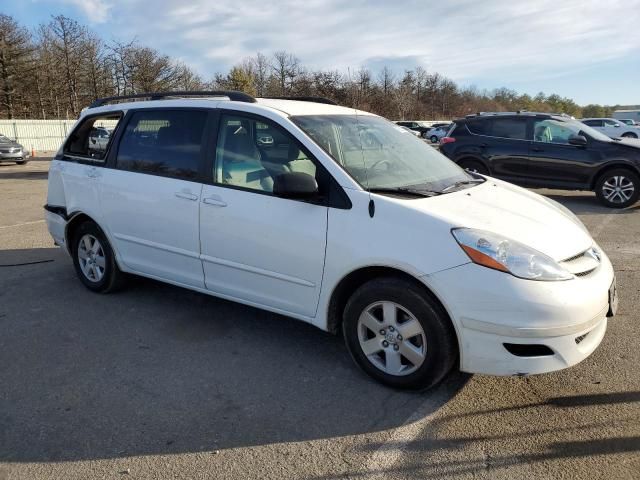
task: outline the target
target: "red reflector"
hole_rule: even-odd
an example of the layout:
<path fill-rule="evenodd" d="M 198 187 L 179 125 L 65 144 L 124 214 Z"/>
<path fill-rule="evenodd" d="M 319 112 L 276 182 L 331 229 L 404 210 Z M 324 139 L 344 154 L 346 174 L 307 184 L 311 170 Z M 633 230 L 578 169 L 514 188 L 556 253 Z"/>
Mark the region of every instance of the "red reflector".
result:
<path fill-rule="evenodd" d="M 442 137 L 440 141 L 440 144 L 444 144 L 451 143 L 455 142 L 457 140 L 453 137 Z"/>

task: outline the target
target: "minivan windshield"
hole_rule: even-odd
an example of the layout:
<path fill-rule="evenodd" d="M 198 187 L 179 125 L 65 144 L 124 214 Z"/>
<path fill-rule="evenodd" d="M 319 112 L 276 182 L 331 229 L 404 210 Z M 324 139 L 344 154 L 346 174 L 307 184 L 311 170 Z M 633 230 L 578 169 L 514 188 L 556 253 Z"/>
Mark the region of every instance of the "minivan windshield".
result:
<path fill-rule="evenodd" d="M 290 119 L 304 131 L 357 181 L 363 188 L 371 190 L 382 189 L 403 189 L 410 188 L 416 191 L 440 193 L 453 185 L 472 185 L 476 180 L 462 169 L 426 143 L 401 127 L 380 117 L 369 115 L 310 115 L 293 117 Z"/>

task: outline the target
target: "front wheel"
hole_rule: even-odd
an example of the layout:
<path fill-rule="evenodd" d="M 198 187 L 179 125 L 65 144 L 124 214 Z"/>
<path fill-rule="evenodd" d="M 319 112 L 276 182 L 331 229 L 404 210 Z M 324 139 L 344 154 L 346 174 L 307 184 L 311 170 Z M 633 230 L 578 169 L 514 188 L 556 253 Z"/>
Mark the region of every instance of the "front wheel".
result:
<path fill-rule="evenodd" d="M 432 143 L 437 143 L 438 141 L 438 137 L 434 135 L 430 137 L 431 144 Z"/>
<path fill-rule="evenodd" d="M 623 138 L 633 138 L 637 139 L 638 137 L 638 135 L 634 133 L 630 132 L 628 132 L 622 135 Z"/>
<path fill-rule="evenodd" d="M 23 160 L 21 161 L 16 161 L 16 164 L 19 165 L 24 165 L 29 162 L 27 160 Z"/>
<path fill-rule="evenodd" d="M 356 290 L 349 300 L 344 312 L 343 331 L 347 347 L 355 362 L 370 376 L 391 387 L 410 389 L 427 389 L 441 381 L 454 365 L 457 358 L 457 341 L 450 321 L 444 309 L 420 287 L 410 282 L 397 278 L 390 277 L 371 280 Z"/>
<path fill-rule="evenodd" d="M 604 205 L 611 208 L 625 208 L 635 203 L 638 199 L 640 195 L 640 179 L 637 174 L 628 169 L 621 168 L 610 170 L 601 175 L 596 182 L 595 191 L 598 200 Z"/>

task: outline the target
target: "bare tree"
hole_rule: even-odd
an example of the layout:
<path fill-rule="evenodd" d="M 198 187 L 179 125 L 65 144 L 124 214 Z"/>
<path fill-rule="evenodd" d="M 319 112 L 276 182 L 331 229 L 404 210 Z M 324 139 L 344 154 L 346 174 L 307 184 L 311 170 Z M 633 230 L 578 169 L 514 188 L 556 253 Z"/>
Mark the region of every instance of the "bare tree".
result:
<path fill-rule="evenodd" d="M 8 15 L 0 14 L 0 93 L 2 97 L 1 102 L 6 111 L 7 118 L 13 118 L 15 113 L 15 97 L 17 94 L 17 80 L 23 80 L 27 75 L 31 67 L 33 49 L 31 43 L 31 34 L 24 28 L 20 27 L 16 21 Z"/>

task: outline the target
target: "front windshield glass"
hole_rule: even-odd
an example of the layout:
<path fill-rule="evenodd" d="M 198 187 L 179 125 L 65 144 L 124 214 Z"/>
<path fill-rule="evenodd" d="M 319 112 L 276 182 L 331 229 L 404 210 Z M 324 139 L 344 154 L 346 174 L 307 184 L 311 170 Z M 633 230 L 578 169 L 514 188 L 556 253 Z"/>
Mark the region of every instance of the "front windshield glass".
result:
<path fill-rule="evenodd" d="M 313 116 L 298 116 L 290 118 L 321 147 L 330 155 L 362 186 L 371 190 L 379 188 L 413 188 L 431 191 L 439 191 L 458 182 L 463 182 L 473 179 L 466 172 L 426 143 L 401 127 L 394 124 L 380 117 L 368 115 L 317 115 Z"/>
<path fill-rule="evenodd" d="M 595 129 L 579 121 L 575 120 L 565 122 L 566 126 L 573 130 L 577 135 L 581 135 L 585 134 L 592 138 L 596 140 L 610 142 L 611 138 Z"/>

